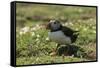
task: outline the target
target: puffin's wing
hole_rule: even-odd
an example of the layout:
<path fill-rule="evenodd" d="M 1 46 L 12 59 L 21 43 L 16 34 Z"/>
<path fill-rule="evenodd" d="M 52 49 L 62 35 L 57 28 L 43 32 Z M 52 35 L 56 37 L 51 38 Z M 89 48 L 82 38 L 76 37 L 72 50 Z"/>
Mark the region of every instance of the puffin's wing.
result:
<path fill-rule="evenodd" d="M 75 31 L 67 27 L 63 26 L 62 29 L 63 33 L 67 36 L 72 36 Z"/>
<path fill-rule="evenodd" d="M 75 31 L 69 28 L 64 26 L 63 28 L 62 26 L 62 30 L 65 35 L 70 37 L 73 44 L 75 42 L 79 34 L 79 31 Z"/>

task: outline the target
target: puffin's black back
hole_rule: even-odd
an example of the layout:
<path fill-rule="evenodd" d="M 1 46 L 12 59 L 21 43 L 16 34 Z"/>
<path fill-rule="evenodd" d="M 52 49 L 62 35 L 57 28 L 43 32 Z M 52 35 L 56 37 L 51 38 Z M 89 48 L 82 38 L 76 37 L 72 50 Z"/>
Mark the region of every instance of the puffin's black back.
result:
<path fill-rule="evenodd" d="M 80 31 L 75 31 L 67 27 L 63 26 L 62 25 L 62 30 L 65 35 L 71 37 L 71 40 L 73 44 L 76 40 L 79 34 L 78 32 Z"/>

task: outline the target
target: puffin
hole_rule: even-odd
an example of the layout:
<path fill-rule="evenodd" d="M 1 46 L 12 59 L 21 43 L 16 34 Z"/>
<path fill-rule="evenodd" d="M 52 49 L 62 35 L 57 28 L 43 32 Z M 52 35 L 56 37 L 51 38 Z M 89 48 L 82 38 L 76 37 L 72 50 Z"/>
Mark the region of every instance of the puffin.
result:
<path fill-rule="evenodd" d="M 59 46 L 64 45 L 69 45 L 75 42 L 76 41 L 79 34 L 79 31 L 76 31 L 68 27 L 62 25 L 60 21 L 58 20 L 50 20 L 46 27 L 46 29 L 48 29 L 49 30 L 48 35 L 49 39 L 52 41 L 57 43 L 57 45 L 56 50 L 57 50 Z"/>

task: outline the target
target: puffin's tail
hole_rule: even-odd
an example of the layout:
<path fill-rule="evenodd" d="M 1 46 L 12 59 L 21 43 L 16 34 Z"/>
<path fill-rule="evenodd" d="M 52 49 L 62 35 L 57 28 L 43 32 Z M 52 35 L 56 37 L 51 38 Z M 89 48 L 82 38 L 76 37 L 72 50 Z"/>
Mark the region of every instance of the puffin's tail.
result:
<path fill-rule="evenodd" d="M 72 35 L 71 39 L 73 44 L 75 41 L 76 41 L 79 34 L 79 31 L 74 31 L 76 32 Z"/>

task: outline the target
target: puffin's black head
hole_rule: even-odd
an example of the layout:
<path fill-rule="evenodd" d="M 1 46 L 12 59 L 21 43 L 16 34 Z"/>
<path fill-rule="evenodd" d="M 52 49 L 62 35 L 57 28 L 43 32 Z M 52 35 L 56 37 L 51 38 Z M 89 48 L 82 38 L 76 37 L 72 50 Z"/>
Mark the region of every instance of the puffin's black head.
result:
<path fill-rule="evenodd" d="M 48 29 L 52 31 L 56 31 L 61 30 L 62 26 L 60 22 L 57 20 L 50 20 L 50 21 L 47 26 L 47 30 Z"/>

